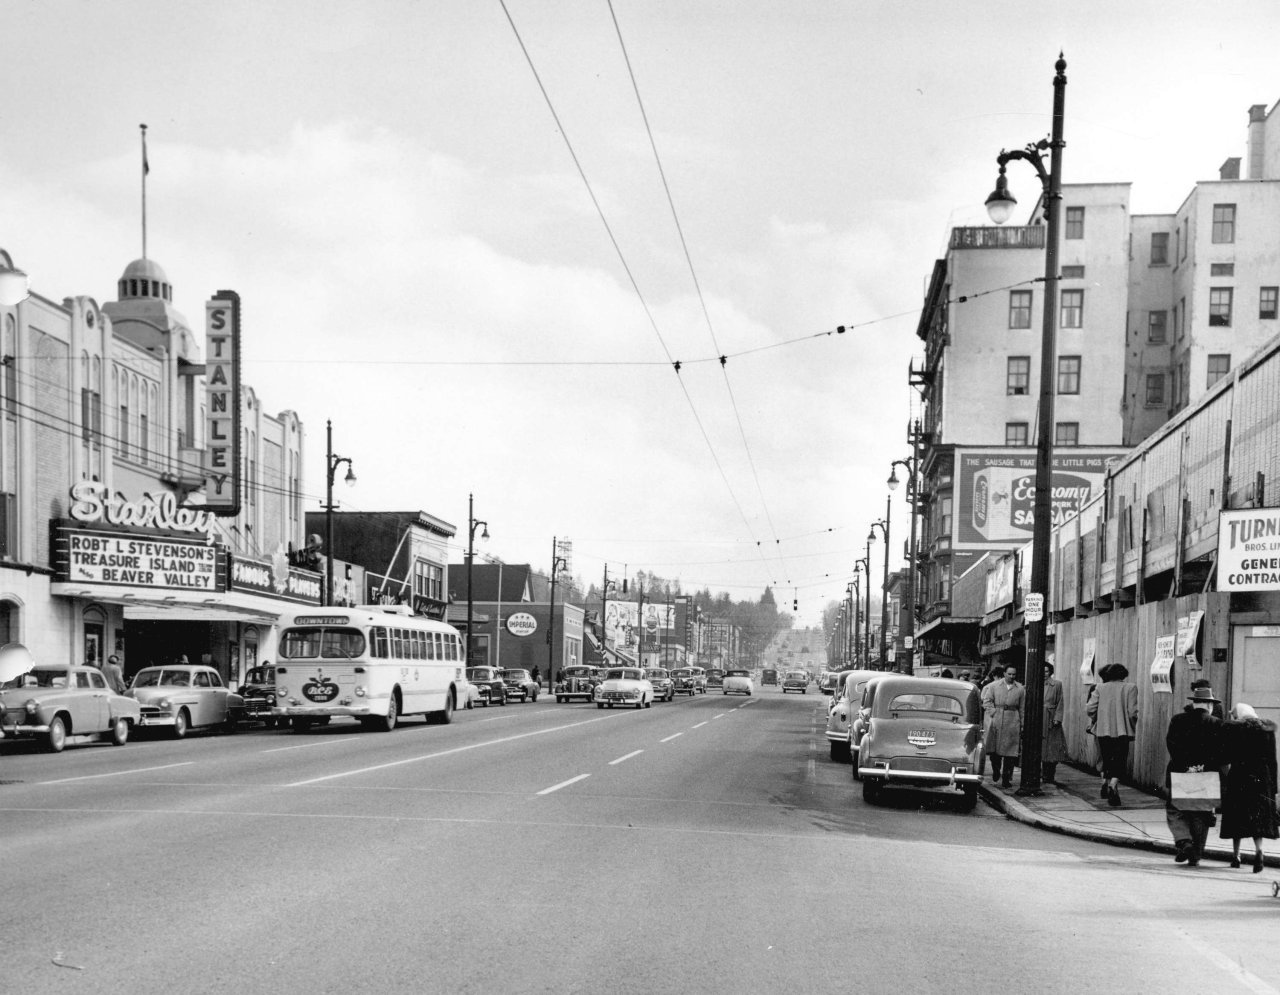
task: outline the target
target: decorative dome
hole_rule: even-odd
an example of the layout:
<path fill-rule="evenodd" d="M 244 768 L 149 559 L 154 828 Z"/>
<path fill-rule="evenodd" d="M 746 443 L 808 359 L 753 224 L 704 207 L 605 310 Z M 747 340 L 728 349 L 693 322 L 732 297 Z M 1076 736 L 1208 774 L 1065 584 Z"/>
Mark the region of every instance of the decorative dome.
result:
<path fill-rule="evenodd" d="M 172 288 L 162 267 L 152 259 L 140 258 L 129 263 L 118 283 L 118 292 L 119 300 L 145 299 L 154 299 L 172 302 Z"/>

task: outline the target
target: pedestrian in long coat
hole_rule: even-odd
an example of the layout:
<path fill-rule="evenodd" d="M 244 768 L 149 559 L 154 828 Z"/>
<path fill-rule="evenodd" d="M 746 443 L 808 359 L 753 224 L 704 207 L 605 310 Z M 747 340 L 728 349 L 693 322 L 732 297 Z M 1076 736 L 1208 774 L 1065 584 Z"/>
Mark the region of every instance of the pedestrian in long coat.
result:
<path fill-rule="evenodd" d="M 1191 703 L 1171 719 L 1166 736 L 1166 745 L 1169 755 L 1166 776 L 1166 790 L 1170 792 L 1166 806 L 1166 820 L 1176 845 L 1175 862 L 1196 866 L 1200 861 L 1208 830 L 1216 821 L 1212 812 L 1178 809 L 1171 797 L 1171 773 L 1195 770 L 1216 771 L 1221 767 L 1225 723 L 1212 714 L 1213 705 L 1219 702 L 1211 687 L 1197 687 L 1189 699 Z"/>
<path fill-rule="evenodd" d="M 1042 774 L 1044 782 L 1055 783 L 1057 764 L 1067 759 L 1066 741 L 1063 729 L 1064 695 L 1061 682 L 1054 677 L 1054 665 L 1046 662 L 1044 666 L 1045 673 L 1043 715 Z"/>
<path fill-rule="evenodd" d="M 1252 837 L 1255 851 L 1252 867 L 1255 874 L 1263 870 L 1262 838 L 1280 839 L 1276 810 L 1277 776 L 1275 724 L 1258 716 L 1252 707 L 1244 703 L 1237 703 L 1223 729 L 1223 761 L 1229 765 L 1224 781 L 1221 811 L 1220 838 L 1233 840 L 1232 868 L 1240 867 L 1239 852 L 1242 838 Z"/>
<path fill-rule="evenodd" d="M 1130 744 L 1134 737 L 1137 719 L 1138 694 L 1136 685 L 1125 681 L 1130 674 L 1122 664 L 1114 663 L 1103 667 L 1097 672 L 1103 682 L 1094 687 L 1085 709 L 1091 721 L 1091 730 L 1097 739 L 1102 762 L 1102 777 L 1101 794 L 1114 808 L 1121 805 L 1118 784 L 1125 771 Z"/>
<path fill-rule="evenodd" d="M 1004 679 L 988 684 L 982 693 L 982 702 L 987 723 L 984 744 L 985 749 L 992 762 L 992 777 L 1004 787 L 1012 787 L 1012 774 L 1020 753 L 1025 689 L 1016 679 L 1016 668 L 1011 665 L 1005 668 Z"/>

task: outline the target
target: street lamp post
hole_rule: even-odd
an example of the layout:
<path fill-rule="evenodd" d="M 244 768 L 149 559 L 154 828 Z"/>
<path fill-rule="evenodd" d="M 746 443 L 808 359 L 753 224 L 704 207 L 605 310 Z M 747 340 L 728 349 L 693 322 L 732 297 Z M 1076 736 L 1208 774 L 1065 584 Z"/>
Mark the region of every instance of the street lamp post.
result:
<path fill-rule="evenodd" d="M 869 539 L 873 537 L 875 528 L 880 528 L 885 545 L 884 563 L 883 568 L 881 626 L 880 637 L 880 666 L 887 669 L 888 597 L 887 589 L 888 581 L 890 529 L 891 495 L 886 497 L 886 519 L 872 523 Z"/>
<path fill-rule="evenodd" d="M 1066 78 L 1066 63 L 1061 53 L 1055 65 L 1052 136 L 1030 144 L 1023 150 L 1001 151 L 997 158 L 999 170 L 995 189 L 986 202 L 991 221 L 1001 224 L 1008 219 L 1016 202 L 1006 187 L 1005 168 L 1009 160 L 1029 161 L 1041 179 L 1046 223 L 1044 298 L 1042 331 L 1030 593 L 1043 600 L 1039 618 L 1026 620 L 1025 700 L 1020 795 L 1041 794 L 1044 658 L 1046 649 L 1051 518 L 1052 458 L 1054 423 L 1054 380 L 1059 222 L 1061 207 L 1061 179 Z M 1046 149 L 1051 161 L 1047 172 L 1043 160 Z"/>
<path fill-rule="evenodd" d="M 860 631 L 861 625 L 861 567 L 860 562 L 855 564 L 855 571 L 853 580 L 851 584 L 853 592 L 852 632 L 851 645 L 853 665 L 857 666 L 861 657 Z"/>
<path fill-rule="evenodd" d="M 867 551 L 866 556 L 858 561 L 863 569 L 863 575 L 867 582 L 866 597 L 866 610 L 863 618 L 864 636 L 863 640 L 865 653 L 865 664 L 867 669 L 873 669 L 871 661 L 871 644 L 870 631 L 871 609 L 870 556 L 870 546 L 875 534 L 870 530 L 867 539 Z"/>
<path fill-rule="evenodd" d="M 477 521 L 474 517 L 474 505 L 473 494 L 469 494 L 468 528 L 469 532 L 467 562 L 467 656 L 466 665 L 471 667 L 472 661 L 474 601 L 473 594 L 473 577 L 474 543 L 477 528 L 483 526 L 482 540 L 489 540 L 487 521 Z"/>
<path fill-rule="evenodd" d="M 334 453 L 332 443 L 332 421 L 327 419 L 326 426 L 327 447 L 326 452 L 326 502 L 324 507 L 326 513 L 325 526 L 326 530 L 325 541 L 326 562 L 325 583 L 325 604 L 330 607 L 333 603 L 333 512 L 336 508 L 333 498 L 333 487 L 336 471 L 344 463 L 348 466 L 344 481 L 348 486 L 353 486 L 356 482 L 351 459 Z"/>
<path fill-rule="evenodd" d="M 906 606 L 906 630 L 904 634 L 903 644 L 914 672 L 915 585 L 917 566 L 916 532 L 917 479 L 915 446 L 913 440 L 913 450 L 910 460 L 894 460 L 891 466 L 891 473 L 887 482 L 891 491 L 897 488 L 899 482 L 894 469 L 900 465 L 906 469 L 908 476 L 908 503 L 910 511 L 909 567 L 907 572 L 905 596 Z"/>
<path fill-rule="evenodd" d="M 553 552 L 551 572 L 550 599 L 547 641 L 548 645 L 548 695 L 554 691 L 554 672 L 555 658 L 554 627 L 555 591 L 558 572 L 562 569 L 567 569 L 567 561 L 564 557 L 559 555 L 558 537 L 553 537 Z"/>

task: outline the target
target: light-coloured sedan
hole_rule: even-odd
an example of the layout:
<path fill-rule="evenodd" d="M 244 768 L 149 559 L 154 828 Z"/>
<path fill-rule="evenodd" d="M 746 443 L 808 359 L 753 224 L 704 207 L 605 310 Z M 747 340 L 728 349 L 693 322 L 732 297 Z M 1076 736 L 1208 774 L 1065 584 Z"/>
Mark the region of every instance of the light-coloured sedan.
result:
<path fill-rule="evenodd" d="M 837 673 L 839 679 L 828 716 L 826 730 L 831 760 L 848 763 L 851 759 L 851 724 L 856 721 L 866 687 L 874 679 L 884 676 L 883 672 L 864 670 L 848 670 Z"/>
<path fill-rule="evenodd" d="M 643 668 L 612 668 L 605 671 L 604 680 L 595 691 L 595 701 L 598 708 L 613 708 L 616 704 L 623 707 L 646 708 L 653 706 L 654 689 Z"/>
<path fill-rule="evenodd" d="M 140 721 L 138 702 L 112 691 L 100 670 L 90 666 L 46 665 L 37 667 L 0 688 L 0 727 L 5 738 L 37 738 L 52 752 L 61 752 L 67 744 L 103 740 L 122 746 L 127 741 L 131 728 Z"/>
<path fill-rule="evenodd" d="M 137 673 L 128 692 L 141 706 L 140 727 L 168 727 L 175 738 L 183 738 L 190 729 L 209 728 L 231 732 L 241 717 L 245 708 L 243 697 L 226 686 L 217 670 L 211 667 L 199 665 L 174 665 L 145 668 Z"/>
<path fill-rule="evenodd" d="M 725 672 L 721 691 L 726 695 L 731 693 L 742 694 L 749 696 L 753 695 L 754 689 L 754 683 L 749 671 L 744 669 L 732 669 Z"/>

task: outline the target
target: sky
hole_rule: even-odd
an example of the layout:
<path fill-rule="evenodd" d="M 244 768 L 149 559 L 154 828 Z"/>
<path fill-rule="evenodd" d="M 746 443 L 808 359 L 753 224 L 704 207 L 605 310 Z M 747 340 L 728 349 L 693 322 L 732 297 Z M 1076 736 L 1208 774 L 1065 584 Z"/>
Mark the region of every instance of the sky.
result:
<path fill-rule="evenodd" d="M 548 570 L 553 536 L 573 540 L 572 571 L 584 584 L 644 571 L 743 600 L 770 588 L 800 626 L 820 625 L 824 606 L 843 597 L 871 524 L 891 509 L 890 569 L 901 567 L 909 523 L 903 488 L 885 489 L 892 461 L 910 457 L 906 429 L 920 408 L 907 374 L 922 352 L 915 330 L 928 277 L 953 225 L 983 224 L 998 152 L 1048 136 L 1055 58 L 1067 58 L 1064 182 L 1131 182 L 1135 213 L 1174 213 L 1196 180 L 1213 179 L 1227 156 L 1243 156 L 1248 107 L 1280 100 L 1280 5 L 1268 2 L 985 3 L 725 0 L 224 0 L 216 5 L 170 0 L 7 0 L 0 66 L 0 242 L 43 297 L 115 300 L 115 280 L 142 251 L 140 127 L 148 125 L 147 254 L 168 272 L 177 309 L 203 334 L 203 302 L 224 287 L 242 296 L 244 377 L 270 412 L 294 409 L 306 424 L 306 509 L 319 510 L 325 491 L 325 420 L 333 421 L 334 452 L 352 458 L 357 484 L 336 494 L 345 510 L 422 510 L 457 526 L 451 560 L 466 553 L 469 494 L 490 535 L 483 554 Z M 1031 167 L 1013 162 L 1008 177 L 1024 219 L 1039 190 Z M 878 591 L 885 545 L 878 536 L 870 554 Z"/>

